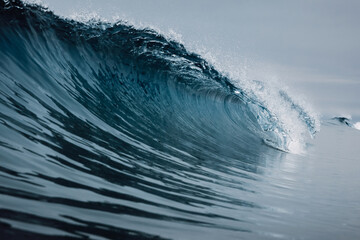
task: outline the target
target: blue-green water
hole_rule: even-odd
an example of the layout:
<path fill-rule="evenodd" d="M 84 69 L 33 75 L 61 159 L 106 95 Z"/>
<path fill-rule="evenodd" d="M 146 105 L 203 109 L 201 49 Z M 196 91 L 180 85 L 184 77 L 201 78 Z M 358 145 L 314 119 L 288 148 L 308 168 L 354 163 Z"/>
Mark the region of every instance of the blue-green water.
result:
<path fill-rule="evenodd" d="M 360 172 L 359 153 L 360 132 L 351 120 L 346 118 L 322 119 L 321 124 L 316 114 L 295 100 L 284 90 L 275 90 L 260 81 L 236 83 L 228 76 L 220 72 L 200 56 L 186 50 L 182 44 L 164 37 L 153 30 L 136 28 L 122 23 L 110 24 L 100 22 L 85 24 L 60 18 L 41 7 L 25 5 L 18 1 L 1 1 L 0 7 L 0 236 L 4 239 L 48 239 L 57 238 L 126 239 L 354 239 L 360 238 Z"/>

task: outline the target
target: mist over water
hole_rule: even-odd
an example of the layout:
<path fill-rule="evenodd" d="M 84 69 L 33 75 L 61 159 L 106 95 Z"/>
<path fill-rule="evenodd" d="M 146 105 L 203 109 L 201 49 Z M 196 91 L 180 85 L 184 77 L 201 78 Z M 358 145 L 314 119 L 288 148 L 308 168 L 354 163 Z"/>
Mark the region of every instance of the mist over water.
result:
<path fill-rule="evenodd" d="M 5 239 L 89 238 L 96 239 L 354 239 L 360 238 L 360 164 L 358 160 L 360 135 L 357 111 L 358 102 L 352 99 L 352 92 L 346 99 L 348 108 L 340 108 L 351 115 L 341 115 L 332 107 L 324 108 L 313 107 L 306 95 L 317 92 L 306 84 L 314 86 L 326 78 L 319 78 L 316 83 L 296 79 L 315 74 L 298 70 L 307 68 L 300 62 L 290 61 L 288 65 L 281 65 L 280 57 L 264 52 L 264 63 L 256 58 L 236 56 L 228 50 L 236 47 L 235 40 L 224 39 L 217 50 L 211 45 L 219 31 L 214 30 L 214 39 L 200 44 L 191 40 L 191 28 L 184 31 L 193 13 L 184 11 L 184 23 L 174 24 L 177 18 L 168 18 L 175 29 L 143 23 L 98 19 L 112 3 L 115 12 L 118 6 L 111 1 L 101 3 L 104 9 L 97 9 L 99 2 L 89 1 L 86 7 L 83 2 L 63 3 L 48 1 L 50 9 L 17 1 L 0 1 L 0 236 Z M 124 11 L 144 11 L 140 18 L 160 19 L 161 15 L 153 16 L 149 11 L 160 3 L 139 5 L 123 1 Z M 293 88 L 285 86 L 277 71 L 293 76 Z M 195 27 L 208 26 L 207 32 L 220 27 L 208 19 Z M 216 6 L 229 10 L 229 5 L 216 5 L 212 2 L 207 5 L 209 12 L 214 13 Z M 163 9 L 172 9 L 177 4 L 161 2 Z M 339 80 L 338 75 L 327 71 L 334 83 Z M 328 92 L 332 81 L 328 80 L 323 83 Z M 357 80 L 348 80 L 342 86 L 351 82 L 356 90 Z M 96 9 L 91 16 L 81 10 Z M 244 43 L 243 48 L 250 52 L 254 49 Z M 192 37 L 202 39 L 200 30 Z M 192 12 L 197 10 L 199 2 L 194 4 Z M 323 70 L 332 65 L 324 63 Z M 334 100 L 337 108 L 343 106 Z M 107 12 L 110 19 L 114 12 Z M 228 27 L 227 31 L 237 32 Z"/>

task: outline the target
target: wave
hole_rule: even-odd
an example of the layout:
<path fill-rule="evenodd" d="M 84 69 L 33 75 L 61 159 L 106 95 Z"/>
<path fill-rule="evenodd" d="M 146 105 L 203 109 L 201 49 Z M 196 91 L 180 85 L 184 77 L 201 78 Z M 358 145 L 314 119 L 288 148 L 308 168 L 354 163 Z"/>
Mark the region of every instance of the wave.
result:
<path fill-rule="evenodd" d="M 338 125 L 345 125 L 349 127 L 356 128 L 354 129 L 360 130 L 360 122 L 353 122 L 351 116 L 337 116 L 339 117 L 334 117 L 329 120 L 328 123 Z"/>
<path fill-rule="evenodd" d="M 97 204 L 95 200 L 84 202 L 74 193 L 73 189 L 87 190 L 105 197 L 113 197 L 159 209 L 163 208 L 180 211 L 178 206 L 169 206 L 157 196 L 186 204 L 212 205 L 208 201 L 216 201 L 223 198 L 202 185 L 207 178 L 222 179 L 221 172 L 233 165 L 235 169 L 254 172 L 263 160 L 280 153 L 276 151 L 270 153 L 267 145 L 285 151 L 295 151 L 305 135 L 313 136 L 319 129 L 319 123 L 315 116 L 283 90 L 276 90 L 276 94 L 271 94 L 267 85 L 259 81 L 253 81 L 242 87 L 234 84 L 231 78 L 216 69 L 198 54 L 187 51 L 182 44 L 167 38 L 151 29 L 141 29 L 119 22 L 113 24 L 102 22 L 83 23 L 59 17 L 41 6 L 25 4 L 18 0 L 0 1 L 0 151 L 3 162 L 0 171 L 7 176 L 1 185 L 1 194 L 14 197 L 22 204 L 19 199 L 28 199 L 107 212 L 116 212 L 156 219 L 160 218 L 183 222 L 192 223 L 189 217 L 165 217 L 161 213 L 149 212 L 133 207 L 125 208 L 118 204 Z M 22 213 L 8 209 L 1 212 L 1 217 L 9 220 L 36 221 L 41 225 L 52 227 L 59 223 L 39 216 L 45 213 Z M 201 220 L 192 222 L 202 225 L 209 224 L 204 216 L 189 206 L 188 214 L 197 214 Z M 150 192 L 159 202 L 155 203 L 136 193 L 138 191 Z M 61 231 L 86 231 L 63 223 Z M 67 209 L 62 209 L 68 214 L 60 220 L 82 222 L 71 215 Z M 253 205 L 245 201 L 226 199 L 231 202 L 245 206 Z M 39 186 L 54 192 L 57 197 L 47 195 Z M 232 163 L 232 159 L 244 159 L 241 163 Z M 227 218 L 212 213 L 211 217 Z M 197 179 L 191 185 L 187 179 Z M 195 168 L 204 164 L 206 168 Z M 135 189 L 132 194 L 128 187 Z"/>
<path fill-rule="evenodd" d="M 304 124 L 312 136 L 318 129 L 317 119 L 309 114 L 301 105 L 295 103 L 286 92 L 280 91 L 275 103 L 276 107 L 284 108 L 283 113 L 276 115 L 275 111 L 267 106 L 267 101 L 258 96 L 263 86 L 256 82 L 256 92 L 235 87 L 231 80 L 221 74 L 197 54 L 188 52 L 182 44 L 169 40 L 150 29 L 137 29 L 119 22 L 113 25 L 101 22 L 90 24 L 85 24 L 60 18 L 40 7 L 32 5 L 25 7 L 18 1 L 3 2 L 2 23 L 7 23 L 2 28 L 3 37 L 1 42 L 3 59 L 8 59 L 7 66 L 2 65 L 4 82 L 11 78 L 24 79 L 15 75 L 23 73 L 30 79 L 20 85 L 26 85 L 31 81 L 50 92 L 60 92 L 73 98 L 85 108 L 91 111 L 98 109 L 96 115 L 102 118 L 109 113 L 105 109 L 120 111 L 126 109 L 136 115 L 145 114 L 154 120 L 158 117 L 168 118 L 168 111 L 175 111 L 179 115 L 192 111 L 197 112 L 201 111 L 197 101 L 203 101 L 204 107 L 214 113 L 218 110 L 226 112 L 224 121 L 231 121 L 241 132 L 244 128 L 256 134 L 278 148 L 288 151 L 291 142 L 299 140 L 299 135 L 293 137 L 294 127 L 283 120 L 296 117 L 302 121 L 296 124 Z M 203 124 L 208 125 L 215 119 L 211 116 L 199 116 L 199 121 L 209 121 Z M 105 122 L 113 121 L 115 111 L 107 117 Z M 225 104 L 221 109 L 216 109 L 214 102 Z M 130 108 L 145 102 L 145 105 L 137 106 L 137 112 Z M 37 72 L 33 74 L 26 71 L 31 67 Z M 99 110 L 98 103 L 108 106 Z M 186 105 L 187 109 L 183 110 L 184 106 L 178 105 Z M 217 115 L 223 117 L 220 111 Z M 306 128 L 301 128 L 302 134 Z M 38 89 L 31 93 L 37 93 Z"/>
<path fill-rule="evenodd" d="M 351 122 L 351 118 L 347 117 L 334 117 L 330 120 L 336 121 L 335 122 L 343 124 L 348 126 L 352 126 Z"/>

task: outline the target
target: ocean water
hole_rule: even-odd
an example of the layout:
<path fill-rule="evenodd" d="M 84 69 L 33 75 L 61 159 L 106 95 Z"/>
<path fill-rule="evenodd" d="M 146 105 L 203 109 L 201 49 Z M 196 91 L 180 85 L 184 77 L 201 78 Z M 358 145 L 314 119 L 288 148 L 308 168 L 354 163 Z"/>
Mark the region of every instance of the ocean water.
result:
<path fill-rule="evenodd" d="M 322 114 L 279 85 L 261 80 L 235 79 L 233 74 L 217 67 L 200 54 L 189 50 L 181 43 L 150 28 L 136 27 L 120 21 L 113 23 L 94 21 L 85 23 L 60 17 L 38 5 L 25 4 L 20 1 L 0 1 L 0 239 L 288 239 L 360 239 L 360 122 L 348 116 L 321 117 Z"/>

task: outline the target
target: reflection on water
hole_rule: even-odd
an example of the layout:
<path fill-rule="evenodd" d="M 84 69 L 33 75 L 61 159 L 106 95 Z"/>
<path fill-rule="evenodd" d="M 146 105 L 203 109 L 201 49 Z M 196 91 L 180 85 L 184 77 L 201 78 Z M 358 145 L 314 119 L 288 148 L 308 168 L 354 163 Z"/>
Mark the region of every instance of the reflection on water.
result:
<path fill-rule="evenodd" d="M 10 109 L 16 108 L 19 120 L 2 115 L 1 178 L 1 216 L 5 233 L 11 236 L 12 232 L 30 237 L 36 234 L 62 234 L 74 236 L 90 236 L 94 234 L 105 237 L 149 237 L 144 232 L 160 235 L 165 231 L 171 237 L 191 236 L 197 232 L 206 231 L 213 231 L 219 234 L 233 234 L 251 231 L 249 225 L 253 224 L 252 212 L 263 208 L 256 200 L 257 190 L 254 186 L 255 182 L 261 181 L 263 172 L 271 168 L 275 161 L 279 161 L 284 154 L 259 144 L 249 147 L 246 151 L 236 142 L 225 141 L 220 144 L 210 141 L 202 142 L 198 140 L 196 148 L 192 140 L 187 140 L 188 135 L 177 135 L 178 141 L 170 145 L 171 141 L 146 139 L 141 142 L 126 143 L 118 131 L 111 133 L 80 119 L 59 104 L 57 106 L 62 112 L 50 107 L 35 96 L 23 94 L 23 99 L 28 102 L 36 100 L 40 105 L 36 109 L 46 108 L 47 114 L 41 119 L 34 117 L 25 117 L 24 106 L 12 99 L 13 105 L 5 105 Z M 163 135 L 158 138 L 168 137 Z"/>

